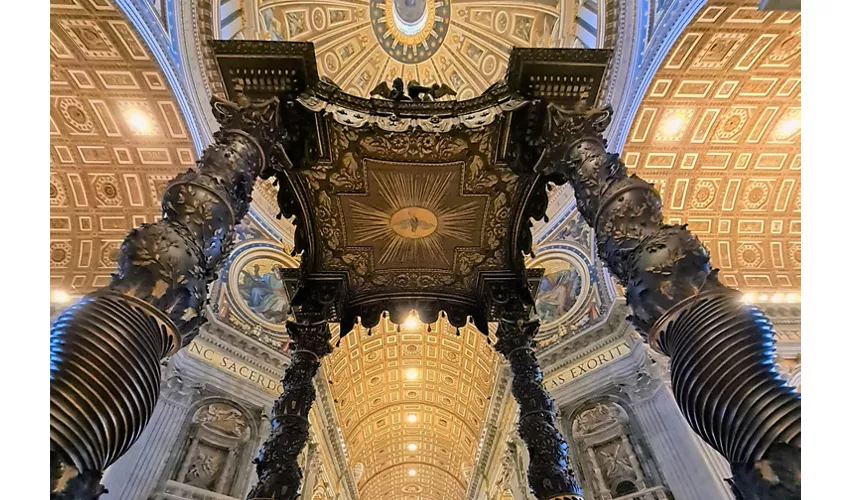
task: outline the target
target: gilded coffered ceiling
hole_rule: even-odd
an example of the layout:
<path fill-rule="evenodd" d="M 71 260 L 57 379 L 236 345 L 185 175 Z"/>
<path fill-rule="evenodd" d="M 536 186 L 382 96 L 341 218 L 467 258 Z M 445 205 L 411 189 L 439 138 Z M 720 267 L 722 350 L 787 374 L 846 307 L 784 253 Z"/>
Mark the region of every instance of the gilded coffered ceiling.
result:
<path fill-rule="evenodd" d="M 713 262 L 728 285 L 756 293 L 799 291 L 801 280 L 800 116 L 801 44 L 800 12 L 761 11 L 754 0 L 709 0 L 680 35 L 656 73 L 632 125 L 622 157 L 628 167 L 654 185 L 662 196 L 668 223 L 686 223 L 711 252 Z"/>
<path fill-rule="evenodd" d="M 471 327 L 456 330 L 444 319 L 431 326 L 410 320 L 397 327 L 384 318 L 371 332 L 359 327 L 343 338 L 326 363 L 350 466 L 358 474 L 357 487 L 360 499 L 416 499 L 455 500 L 464 497 L 496 378 L 497 355 L 483 334 Z"/>
<path fill-rule="evenodd" d="M 561 3 L 557 0 L 524 0 L 515 2 L 446 0 L 342 0 L 322 2 L 299 0 L 228 0 L 220 3 L 216 16 L 217 38 L 239 38 L 314 42 L 319 74 L 330 78 L 347 92 L 365 97 L 378 83 L 398 77 L 427 84 L 436 82 L 450 84 L 458 93 L 458 99 L 467 99 L 477 95 L 504 76 L 510 47 L 554 47 L 560 30 Z"/>
<path fill-rule="evenodd" d="M 82 294 L 107 283 L 114 268 L 117 249 L 128 231 L 142 223 L 155 221 L 160 215 L 159 200 L 166 183 L 178 172 L 191 166 L 195 160 L 193 147 L 182 117 L 159 67 L 121 12 L 108 0 L 52 0 L 50 25 L 50 265 L 52 286 Z"/>

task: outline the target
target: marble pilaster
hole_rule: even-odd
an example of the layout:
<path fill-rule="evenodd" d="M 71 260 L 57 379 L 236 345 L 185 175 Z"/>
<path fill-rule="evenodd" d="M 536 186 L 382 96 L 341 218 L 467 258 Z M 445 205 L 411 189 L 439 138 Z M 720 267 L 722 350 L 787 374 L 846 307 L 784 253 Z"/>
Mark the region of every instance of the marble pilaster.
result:
<path fill-rule="evenodd" d="M 172 367 L 164 374 L 160 398 L 156 405 L 150 421 L 137 442 L 131 449 L 106 471 L 103 482 L 108 491 L 101 500 L 126 500 L 147 499 L 154 491 L 166 465 L 185 420 L 186 414 L 195 397 L 199 394 L 202 385 L 193 379 L 187 377 Z"/>
<path fill-rule="evenodd" d="M 632 408 L 652 451 L 666 484 L 677 500 L 698 500 L 711 499 L 734 500 L 731 492 L 724 482 L 717 464 L 712 462 L 698 437 L 694 434 L 681 414 L 670 390 L 665 384 L 661 383 L 651 396 L 641 399 L 637 399 L 632 402 Z"/>

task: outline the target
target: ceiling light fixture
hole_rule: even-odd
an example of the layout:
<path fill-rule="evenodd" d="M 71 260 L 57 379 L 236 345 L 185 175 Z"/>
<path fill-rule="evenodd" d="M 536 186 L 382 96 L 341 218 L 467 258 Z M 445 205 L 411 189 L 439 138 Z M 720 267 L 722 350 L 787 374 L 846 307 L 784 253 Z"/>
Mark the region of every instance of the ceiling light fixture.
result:
<path fill-rule="evenodd" d="M 754 302 L 755 298 L 754 294 L 751 293 L 743 294 L 742 301 L 747 304 L 751 304 Z"/>
<path fill-rule="evenodd" d="M 788 138 L 800 130 L 801 126 L 801 121 L 799 117 L 795 116 L 789 116 L 780 122 L 776 130 L 776 135 L 781 138 Z"/>
<path fill-rule="evenodd" d="M 415 476 L 417 473 L 418 472 L 414 469 L 409 469 L 408 471 L 408 475 L 411 476 Z"/>
<path fill-rule="evenodd" d="M 405 321 L 403 326 L 408 329 L 414 329 L 419 327 L 422 324 L 415 313 L 416 312 L 411 312 L 407 319 Z"/>
<path fill-rule="evenodd" d="M 417 416 L 414 414 L 409 414 L 407 417 L 407 421 L 410 423 L 416 423 L 417 421 Z"/>
<path fill-rule="evenodd" d="M 682 129 L 685 124 L 685 120 L 679 115 L 674 114 L 667 118 L 662 125 L 662 130 L 665 136 L 674 136 L 678 134 Z"/>
<path fill-rule="evenodd" d="M 759 301 L 762 302 L 766 302 L 768 299 L 769 298 L 768 295 L 764 294 L 761 294 L 759 297 Z"/>
<path fill-rule="evenodd" d="M 54 290 L 52 293 L 52 301 L 59 303 L 66 303 L 70 301 L 70 295 L 66 292 L 62 290 Z"/>
<path fill-rule="evenodd" d="M 784 302 L 785 298 L 783 294 L 777 293 L 772 296 L 771 301 L 775 303 L 779 303 Z"/>
<path fill-rule="evenodd" d="M 405 371 L 405 379 L 409 381 L 417 380 L 419 377 L 419 370 L 418 370 L 414 368 L 410 368 Z"/>
<path fill-rule="evenodd" d="M 414 443 L 410 443 L 407 445 L 407 449 L 412 452 L 415 452 L 418 448 L 417 444 Z"/>
<path fill-rule="evenodd" d="M 138 110 L 134 110 L 127 113 L 126 117 L 126 121 L 133 131 L 139 134 L 146 134 L 150 133 L 152 129 L 150 120 L 145 114 Z"/>

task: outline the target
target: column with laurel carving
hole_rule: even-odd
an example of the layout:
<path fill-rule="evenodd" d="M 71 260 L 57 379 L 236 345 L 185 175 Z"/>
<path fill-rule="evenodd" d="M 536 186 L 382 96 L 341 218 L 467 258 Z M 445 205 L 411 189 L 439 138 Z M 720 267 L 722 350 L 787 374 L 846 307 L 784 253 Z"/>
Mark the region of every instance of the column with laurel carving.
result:
<path fill-rule="evenodd" d="M 496 332 L 497 340 L 495 350 L 504 356 L 510 364 L 513 377 L 511 391 L 519 406 L 518 432 L 529 453 L 528 482 L 533 493 L 539 500 L 580 500 L 583 494 L 569 462 L 568 447 L 557 426 L 554 403 L 542 383 L 543 377 L 534 350 L 534 338 L 539 330 L 539 321 L 529 319 L 531 300 L 527 285 L 518 283 L 491 287 L 491 299 L 499 313 L 499 324 Z"/>
<path fill-rule="evenodd" d="M 708 251 L 683 225 L 664 225 L 660 197 L 651 185 L 634 175 L 630 176 L 617 155 L 608 153 L 602 134 L 611 121 L 611 109 L 588 109 L 582 103 L 574 109 L 538 102 L 532 105 L 543 109 L 546 118 L 541 135 L 545 149 L 536 171 L 558 185 L 568 181 L 574 188 L 578 211 L 595 229 L 599 255 L 627 290 L 626 298 L 633 311 L 632 323 L 653 346 L 670 356 L 672 388 L 680 410 L 696 433 L 731 462 L 736 484 L 746 498 L 764 500 L 800 498 L 801 399 L 799 393 L 783 381 L 774 368 L 775 341 L 771 323 L 757 307 L 743 303 L 740 293 L 721 284 L 709 261 Z"/>
<path fill-rule="evenodd" d="M 287 331 L 292 341 L 292 357 L 283 379 L 283 392 L 272 407 L 270 436 L 261 447 L 259 455 L 255 461 L 258 481 L 247 497 L 251 500 L 294 500 L 299 497 L 303 475 L 298 463 L 298 458 L 309 437 L 309 413 L 316 396 L 313 380 L 320 366 L 320 360 L 332 351 L 330 344 L 331 334 L 328 323 L 329 313 L 337 292 L 334 286 L 321 283 L 308 282 L 295 295 L 293 302 L 295 321 L 287 321 Z"/>
<path fill-rule="evenodd" d="M 209 286 L 230 250 L 234 227 L 247 214 L 255 181 L 262 171 L 278 163 L 279 146 L 294 139 L 280 125 L 282 108 L 277 98 L 261 102 L 250 102 L 238 91 L 234 102 L 213 98 L 212 107 L 221 128 L 194 168 L 177 176 L 167 187 L 162 202 L 163 219 L 155 223 L 142 225 L 128 234 L 120 249 L 117 270 L 108 286 L 90 294 L 60 315 L 51 327 L 51 385 L 50 404 L 51 426 L 51 498 L 58 500 L 93 499 L 101 495 L 103 488 L 99 483 L 103 471 L 125 453 L 143 431 L 156 404 L 160 387 L 160 359 L 187 345 L 198 332 Z"/>

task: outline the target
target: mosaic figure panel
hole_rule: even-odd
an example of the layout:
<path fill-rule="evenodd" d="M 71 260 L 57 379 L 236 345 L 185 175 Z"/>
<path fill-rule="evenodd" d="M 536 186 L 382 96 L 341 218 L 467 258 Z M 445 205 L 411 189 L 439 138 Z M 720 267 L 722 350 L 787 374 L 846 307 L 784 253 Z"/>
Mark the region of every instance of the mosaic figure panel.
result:
<path fill-rule="evenodd" d="M 571 311 L 576 304 L 583 285 L 583 281 L 576 268 L 566 261 L 563 268 L 545 275 L 541 282 L 535 303 L 539 317 L 542 322 L 550 322 L 556 320 Z"/>
<path fill-rule="evenodd" d="M 576 332 L 579 326 L 586 326 L 588 322 L 599 318 L 603 302 L 600 297 L 598 287 L 598 279 L 591 270 L 593 266 L 587 255 L 576 246 L 562 242 L 558 242 L 545 245 L 537 249 L 537 257 L 525 263 L 528 268 L 544 268 L 544 275 L 539 284 L 535 301 L 536 314 L 541 323 L 540 332 L 537 339 L 540 346 Z"/>
<path fill-rule="evenodd" d="M 221 276 L 221 284 L 216 296 L 212 299 L 217 316 L 226 323 L 276 349 L 284 347 L 287 342 L 285 334 L 285 324 L 289 315 L 293 283 L 296 278 L 292 276 L 286 277 L 288 269 L 297 267 L 297 261 L 291 257 L 275 242 L 262 239 L 248 239 L 237 245 Z M 248 228 L 253 232 L 257 230 Z"/>
<path fill-rule="evenodd" d="M 289 297 L 283 279 L 283 263 L 267 258 L 258 258 L 247 262 L 239 272 L 237 284 L 239 296 L 250 311 L 267 321 L 277 323 L 281 323 L 285 321 L 289 311 L 290 305 Z"/>

